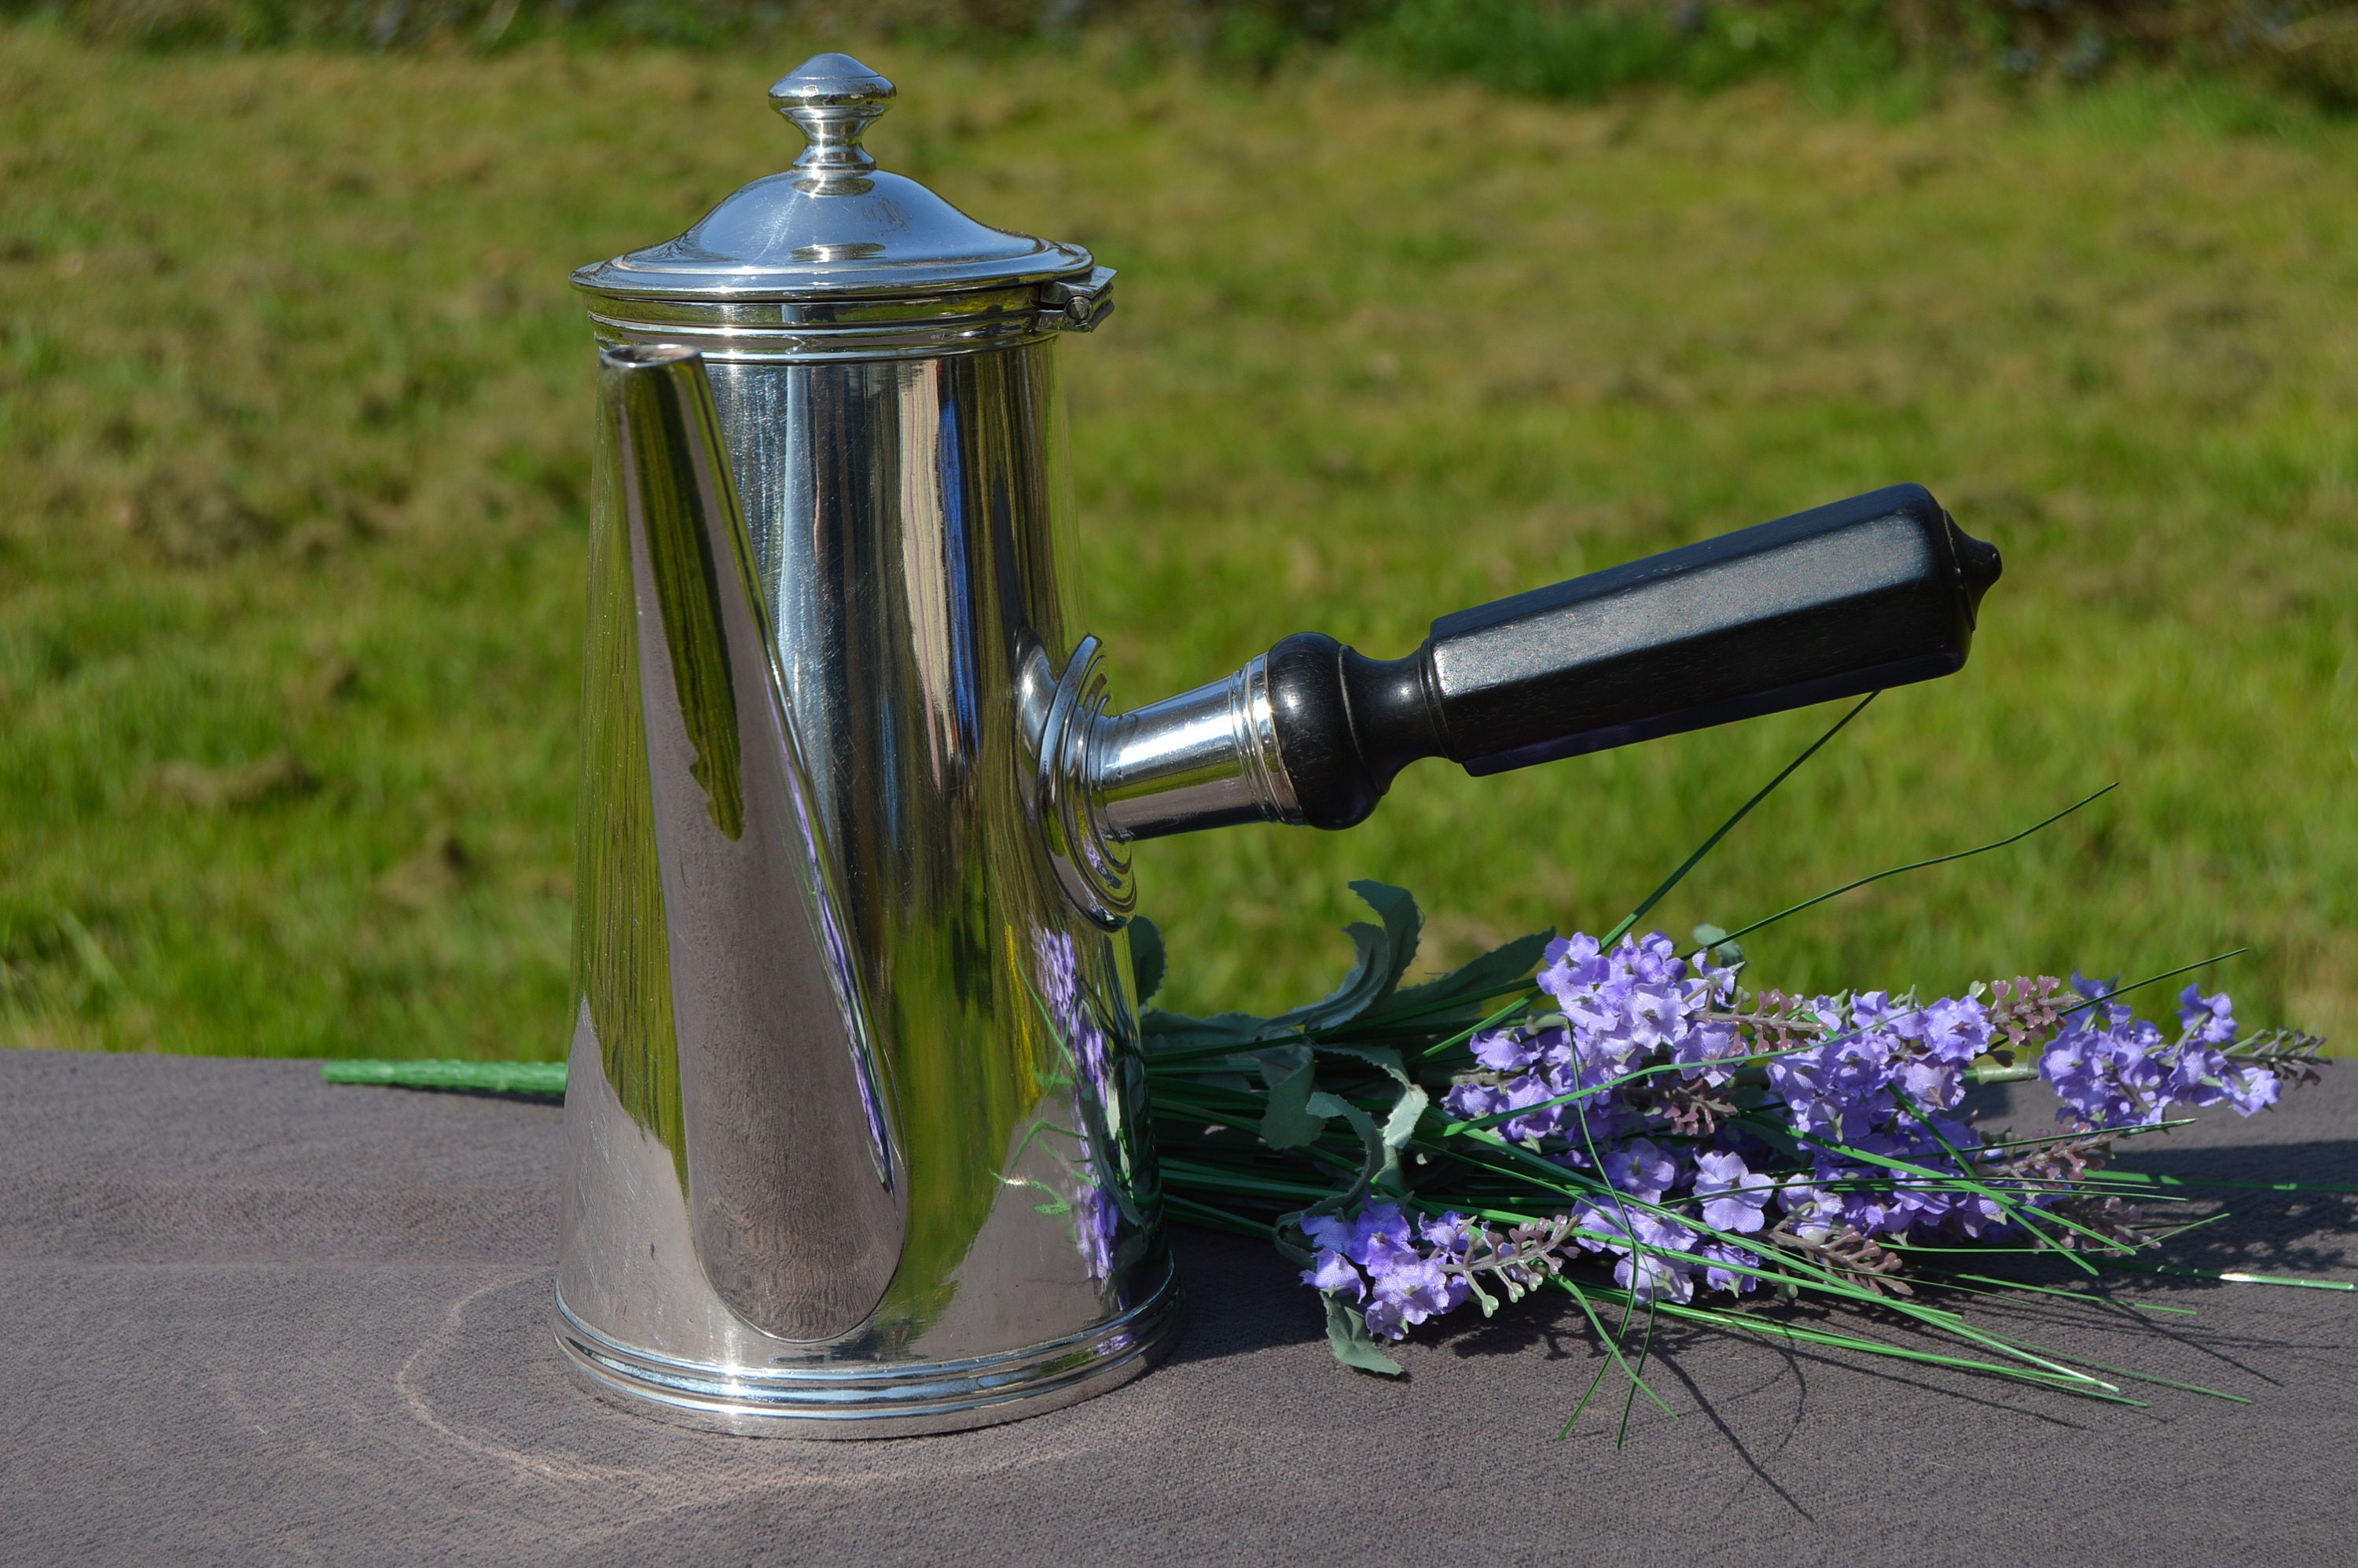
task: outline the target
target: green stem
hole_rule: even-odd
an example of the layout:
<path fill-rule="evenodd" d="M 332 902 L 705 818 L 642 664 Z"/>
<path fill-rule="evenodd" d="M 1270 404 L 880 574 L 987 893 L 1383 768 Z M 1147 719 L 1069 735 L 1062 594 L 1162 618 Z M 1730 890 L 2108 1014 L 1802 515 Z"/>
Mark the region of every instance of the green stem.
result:
<path fill-rule="evenodd" d="M 2039 831 L 2119 787 L 2115 781 L 2035 825 L 2007 838 L 1971 849 L 1898 866 L 1860 879 L 1793 905 L 1782 911 L 1728 933 L 1719 943 L 1733 942 L 1745 935 L 1824 902 L 1884 879 L 1917 870 L 1932 867 L 2007 847 Z"/>
<path fill-rule="evenodd" d="M 1879 695 L 1870 692 L 1724 822 L 1689 858 L 1598 943 L 1601 949 L 1609 950 L 1675 887 L 1738 824 L 1788 778 L 1854 719 Z"/>
<path fill-rule="evenodd" d="M 564 1062 L 476 1062 L 454 1060 L 347 1060 L 324 1062 L 320 1076 L 329 1084 L 384 1086 L 437 1090 L 519 1094 L 561 1097 L 567 1092 L 568 1066 Z"/>

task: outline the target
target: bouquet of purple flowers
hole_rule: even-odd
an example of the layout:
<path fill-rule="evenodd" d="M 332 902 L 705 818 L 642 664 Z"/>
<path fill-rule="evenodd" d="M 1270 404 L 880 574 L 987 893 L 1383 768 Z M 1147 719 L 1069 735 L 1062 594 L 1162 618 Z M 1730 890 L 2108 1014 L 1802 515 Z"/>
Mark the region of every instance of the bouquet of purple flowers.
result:
<path fill-rule="evenodd" d="M 1422 920 L 1407 892 L 1370 881 L 1352 884 L 1379 919 L 1349 926 L 1358 962 L 1332 996 L 1272 1019 L 1229 1012 L 1203 1020 L 1148 1009 L 1141 1020 L 1164 1197 L 1174 1218 L 1271 1238 L 1323 1297 L 1334 1351 L 1347 1366 L 1395 1374 L 1380 1345 L 1470 1305 L 1484 1314 L 1546 1287 L 1575 1301 L 1638 1393 L 1644 1379 L 1618 1347 L 1634 1323 L 1661 1315 L 1748 1333 L 1995 1372 L 2111 1398 L 2118 1386 L 1967 1321 L 1920 1293 L 2000 1253 L 2046 1252 L 2082 1267 L 2136 1266 L 2175 1228 L 2146 1213 L 2159 1194 L 2152 1178 L 2107 1167 L 2118 1141 L 2176 1125 L 2175 1110 L 2225 1104 L 2248 1116 L 2320 1068 L 2321 1040 L 2290 1030 L 2242 1031 L 2228 996 L 2184 986 L 2171 1031 L 2138 1016 L 2129 994 L 2187 971 L 2124 985 L 2020 976 L 1935 1000 L 1877 990 L 1807 997 L 1747 987 L 1740 935 L 1702 925 L 1687 950 L 1635 926 L 1703 850 L 1606 938 L 1541 933 L 1509 944 L 1439 979 L 1403 989 Z M 1985 1135 L 1962 1104 L 1973 1086 L 2038 1078 L 2062 1101 L 2057 1126 L 2023 1134 Z M 1802 1294 L 1873 1308 L 1950 1340 L 1949 1355 L 1777 1311 Z M 1133 939 L 1141 998 L 1151 997 L 1165 966 L 1159 935 L 1141 922 Z"/>

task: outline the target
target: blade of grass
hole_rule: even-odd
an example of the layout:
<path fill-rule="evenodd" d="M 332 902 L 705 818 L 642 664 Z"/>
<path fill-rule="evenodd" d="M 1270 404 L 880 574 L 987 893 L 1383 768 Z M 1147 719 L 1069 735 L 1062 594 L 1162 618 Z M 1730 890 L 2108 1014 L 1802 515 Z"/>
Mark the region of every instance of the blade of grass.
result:
<path fill-rule="evenodd" d="M 1661 1314 L 1724 1330 L 1822 1346 L 1860 1353 L 1998 1376 L 2112 1402 L 2137 1404 L 2144 1402 L 2124 1398 L 2112 1386 L 2077 1373 L 2044 1371 L 1927 1351 L 1912 1350 L 1867 1336 L 1764 1320 L 1747 1314 L 1673 1303 L 1661 1303 Z M 1550 1281 L 1568 1290 L 1577 1289 L 1571 1281 L 1552 1275 Z M 1617 1297 L 1624 1292 L 1594 1288 L 1601 1298 Z M 1997 1346 L 2020 1359 L 2027 1359 L 2006 1347 Z"/>
<path fill-rule="evenodd" d="M 1616 1438 L 1616 1450 L 1624 1446 L 1628 1424 L 1639 1389 L 1646 1387 L 1642 1381 L 1642 1374 L 1650 1352 L 1650 1344 L 1658 1316 L 1650 1300 L 1645 1336 L 1642 1342 L 1632 1387 L 1628 1394 Z M 1668 1408 L 1657 1396 L 1653 1400 L 1667 1411 Z M 1651 1398 L 1653 1393 L 1649 1387 L 1646 1390 Z M 1671 1411 L 1671 1420 L 1679 1418 Z"/>
<path fill-rule="evenodd" d="M 2031 836 L 2119 787 L 2115 781 L 2036 824 L 2011 836 L 1981 846 L 1898 866 L 1860 879 L 1803 901 L 1776 914 L 1727 933 L 1719 942 L 1733 942 L 1747 935 L 1820 903 L 1887 878 L 1957 860 L 2010 846 Z"/>
<path fill-rule="evenodd" d="M 1420 1053 L 1419 1060 L 1427 1060 L 1468 1040 L 1486 1030 L 1493 1027 L 1518 1011 L 1525 1007 L 1540 994 L 1536 988 L 1529 988 L 1509 1003 L 1474 1025 Z"/>
<path fill-rule="evenodd" d="M 1636 1389 L 1642 1389 L 1655 1403 L 1674 1420 L 1678 1418 L 1628 1362 L 1621 1353 L 1615 1336 L 1606 1333 L 1600 1320 L 1590 1305 L 1586 1295 L 1575 1282 L 1561 1275 L 1550 1275 L 1551 1281 L 1559 1283 L 1573 1295 L 1607 1351 L 1613 1363 L 1620 1366 Z M 1576 1420 L 1579 1413 L 1585 1409 L 1588 1400 L 1585 1397 L 1571 1420 Z M 1571 1423 L 1569 1420 L 1558 1434 L 1560 1438 L 1568 1434 Z M 1600 1367 L 1599 1379 L 1605 1369 Z"/>
<path fill-rule="evenodd" d="M 2161 1378 L 2130 1369 L 2109 1366 L 2075 1357 L 2089 1367 L 2144 1383 L 2170 1388 L 2248 1405 L 2256 1401 L 2203 1386 Z M 2006 1335 L 2007 1341 L 2025 1350 L 2041 1351 L 2046 1348 Z M 2047 1354 L 2062 1354 L 2048 1350 Z"/>
<path fill-rule="evenodd" d="M 1223 1230 L 1266 1242 L 1271 1238 L 1271 1227 L 1166 1191 L 1163 1200 L 1166 1210 L 1174 1219 L 1208 1228 Z"/>
<path fill-rule="evenodd" d="M 2174 1277 L 2195 1278 L 2228 1282 L 2249 1283 L 2349 1292 L 2358 1291 L 2358 1282 L 2265 1275 L 2238 1271 L 2208 1271 L 2112 1259 L 2106 1259 L 2100 1265 L 2105 1268 Z"/>
<path fill-rule="evenodd" d="M 2246 946 L 2146 978 L 2129 985 L 2115 989 L 2099 997 L 2090 998 L 2061 1011 L 2059 1016 L 2066 1017 L 2105 1001 L 2110 1001 L 2148 986 L 2243 955 L 2251 949 Z"/>
<path fill-rule="evenodd" d="M 1870 705 L 1880 693 L 1873 691 L 1855 705 L 1724 822 L 1688 859 L 1603 938 L 1599 946 L 1609 949 L 1684 879 L 1687 874 L 1739 823 L 1788 778 Z"/>
<path fill-rule="evenodd" d="M 1946 1277 L 1952 1279 L 1974 1281 L 2007 1290 L 2037 1292 L 2092 1303 L 2104 1300 L 2075 1290 L 2035 1285 L 1973 1273 L 1959 1272 Z M 2195 1309 L 2170 1307 L 2135 1303 L 2119 1303 L 2136 1310 L 2160 1312 L 2199 1316 Z"/>
<path fill-rule="evenodd" d="M 2302 1183 L 2277 1183 L 2204 1178 L 2187 1178 L 2112 1170 L 2083 1172 L 2082 1179 L 2125 1184 L 2162 1186 L 2197 1190 L 2227 1189 L 2343 1195 L 2358 1194 L 2358 1185 Z"/>

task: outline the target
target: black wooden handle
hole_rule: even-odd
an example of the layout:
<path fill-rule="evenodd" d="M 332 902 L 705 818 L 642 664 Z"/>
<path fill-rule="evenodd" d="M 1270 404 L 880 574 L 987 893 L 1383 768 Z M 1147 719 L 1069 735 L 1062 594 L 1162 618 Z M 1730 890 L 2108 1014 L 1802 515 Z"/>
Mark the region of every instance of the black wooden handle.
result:
<path fill-rule="evenodd" d="M 1981 597 L 2001 573 L 1996 548 L 1965 535 L 1925 489 L 1898 485 L 1442 618 L 1417 652 L 1397 661 L 1374 660 L 1316 633 L 1288 637 L 1270 651 L 1266 666 L 1279 752 L 1305 820 L 1336 829 L 1365 819 L 1402 766 L 1423 756 L 1446 756 L 1476 776 L 1949 674 L 1965 664 Z"/>

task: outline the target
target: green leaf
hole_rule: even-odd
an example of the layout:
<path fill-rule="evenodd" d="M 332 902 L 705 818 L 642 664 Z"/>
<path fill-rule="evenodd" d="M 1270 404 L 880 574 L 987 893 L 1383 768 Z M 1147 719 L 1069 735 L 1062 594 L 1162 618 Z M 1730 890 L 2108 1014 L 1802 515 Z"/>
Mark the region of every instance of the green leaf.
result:
<path fill-rule="evenodd" d="M 1425 1090 L 1412 1084 L 1404 1088 L 1384 1125 L 1381 1135 L 1385 1152 L 1383 1164 L 1372 1185 L 1396 1198 L 1407 1195 L 1406 1181 L 1401 1170 L 1400 1152 L 1413 1134 L 1430 1101 Z"/>
<path fill-rule="evenodd" d="M 1389 957 L 1389 941 L 1382 930 L 1364 923 L 1354 923 L 1343 928 L 1357 948 L 1357 962 L 1339 986 L 1324 1000 L 1292 1011 L 1267 1021 L 1263 1027 L 1264 1036 L 1293 1033 L 1305 1033 L 1346 1023 L 1378 999 Z"/>
<path fill-rule="evenodd" d="M 1387 1150 L 1396 1152 L 1406 1143 L 1414 1131 L 1430 1101 L 1426 1090 L 1412 1084 L 1404 1089 L 1387 1119 L 1382 1131 L 1382 1141 Z"/>
<path fill-rule="evenodd" d="M 1362 1110 L 1331 1093 L 1322 1091 L 1312 1094 L 1304 1103 L 1312 1114 L 1330 1119 L 1339 1117 L 1345 1119 L 1374 1147 L 1380 1148 L 1381 1143 L 1371 1119 Z"/>
<path fill-rule="evenodd" d="M 1357 922 L 1343 928 L 1357 947 L 1357 963 L 1339 987 L 1326 998 L 1269 1021 L 1266 1033 L 1309 1033 L 1339 1027 L 1392 994 L 1415 953 L 1422 917 L 1408 891 L 1364 879 L 1349 885 L 1383 920 L 1381 928 Z"/>
<path fill-rule="evenodd" d="M 1273 1149 L 1306 1147 L 1324 1133 L 1327 1119 L 1305 1108 L 1315 1089 L 1314 1058 L 1309 1047 L 1298 1044 L 1273 1048 L 1258 1054 L 1263 1078 L 1269 1087 L 1268 1106 L 1260 1124 L 1260 1136 Z"/>
<path fill-rule="evenodd" d="M 1367 1328 L 1362 1312 L 1332 1295 L 1325 1295 L 1326 1327 L 1330 1346 L 1337 1361 L 1348 1367 L 1385 1376 L 1400 1376 L 1405 1369 L 1380 1350 Z"/>
<path fill-rule="evenodd" d="M 1401 888 L 1363 878 L 1347 885 L 1380 916 L 1389 943 L 1389 967 L 1379 996 L 1389 996 L 1398 986 L 1418 951 L 1422 917 L 1412 893 Z"/>
<path fill-rule="evenodd" d="M 1447 975 L 1396 992 L 1380 1009 L 1372 1009 L 1357 1021 L 1370 1024 L 1396 1019 L 1437 1016 L 1451 1010 L 1449 1004 L 1479 1002 L 1513 988 L 1534 970 L 1555 933 L 1553 928 L 1518 938 L 1476 958 Z"/>
<path fill-rule="evenodd" d="M 1350 1186 L 1311 1207 L 1306 1213 L 1322 1215 L 1349 1213 L 1365 1199 L 1375 1181 L 1397 1162 L 1397 1151 L 1386 1147 L 1380 1131 L 1368 1113 L 1331 1094 L 1321 1092 L 1311 1095 L 1304 1104 L 1309 1114 L 1326 1119 L 1343 1118 L 1361 1141 L 1363 1152 L 1362 1168 Z"/>
<path fill-rule="evenodd" d="M 1131 917 L 1128 927 L 1135 981 L 1137 1003 L 1142 1008 L 1159 989 L 1166 970 L 1167 952 L 1163 938 L 1155 924 L 1142 914 Z"/>
<path fill-rule="evenodd" d="M 1723 927 L 1704 922 L 1693 927 L 1693 939 L 1698 947 L 1705 950 L 1711 962 L 1721 967 L 1735 967 L 1746 961 L 1740 944 L 1728 940 L 1728 934 Z"/>
<path fill-rule="evenodd" d="M 1225 1012 L 1203 1019 L 1151 1009 L 1141 1014 L 1141 1033 L 1148 1051 L 1162 1049 L 1247 1046 L 1265 1037 L 1269 1020 L 1240 1012 Z"/>
<path fill-rule="evenodd" d="M 1310 1095 L 1303 1105 L 1308 1115 L 1326 1119 L 1344 1119 L 1362 1142 L 1362 1166 L 1351 1186 L 1306 1211 L 1324 1215 L 1352 1212 L 1374 1189 L 1396 1198 L 1407 1194 L 1400 1162 L 1401 1150 L 1411 1141 L 1430 1102 L 1425 1089 L 1401 1077 L 1402 1088 L 1380 1129 L 1364 1109 L 1325 1091 Z"/>
<path fill-rule="evenodd" d="M 1414 1082 L 1407 1074 L 1400 1051 L 1391 1047 L 1351 1045 L 1319 1042 L 1312 1048 L 1318 1054 L 1357 1060 L 1376 1067 L 1405 1087 Z"/>

